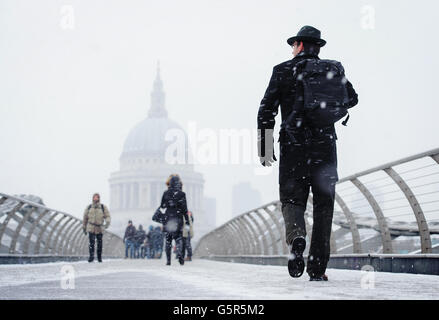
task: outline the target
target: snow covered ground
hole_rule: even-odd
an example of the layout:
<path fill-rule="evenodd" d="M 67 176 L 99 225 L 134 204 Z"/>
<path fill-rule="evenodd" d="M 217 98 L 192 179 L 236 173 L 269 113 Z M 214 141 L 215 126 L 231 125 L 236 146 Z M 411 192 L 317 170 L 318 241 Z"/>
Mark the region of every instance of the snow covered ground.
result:
<path fill-rule="evenodd" d="M 286 267 L 254 265 L 210 261 L 198 259 L 181 266 L 174 259 L 171 266 L 165 266 L 165 260 L 161 260 L 108 260 L 101 264 L 84 262 L 64 263 L 63 262 L 31 265 L 0 265 L 0 299 L 257 299 L 435 299 L 439 299 L 439 276 L 386 273 L 368 273 L 360 271 L 328 269 L 329 282 L 309 282 L 306 274 L 297 280 L 289 277 Z M 66 280 L 74 271 L 74 281 L 66 282 Z"/>

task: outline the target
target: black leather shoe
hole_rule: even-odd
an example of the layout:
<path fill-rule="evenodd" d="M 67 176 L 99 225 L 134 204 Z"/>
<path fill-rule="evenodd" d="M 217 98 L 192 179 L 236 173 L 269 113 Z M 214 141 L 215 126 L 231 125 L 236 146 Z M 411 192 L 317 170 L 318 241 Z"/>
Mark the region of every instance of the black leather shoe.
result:
<path fill-rule="evenodd" d="M 293 241 L 291 248 L 290 255 L 288 262 L 288 270 L 291 277 L 296 278 L 302 276 L 305 267 L 305 263 L 303 257 L 303 253 L 305 249 L 306 245 L 306 241 L 304 237 L 296 237 Z"/>
<path fill-rule="evenodd" d="M 88 262 L 90 263 L 94 261 L 94 257 L 89 257 Z"/>
<path fill-rule="evenodd" d="M 179 260 L 180 265 L 184 265 L 184 260 L 185 262 L 184 258 L 180 257 Z"/>
<path fill-rule="evenodd" d="M 328 278 L 326 274 L 325 274 L 321 276 L 312 276 L 310 277 L 310 281 L 328 281 Z"/>
<path fill-rule="evenodd" d="M 169 261 L 167 261 L 166 265 L 171 265 L 171 262 Z"/>

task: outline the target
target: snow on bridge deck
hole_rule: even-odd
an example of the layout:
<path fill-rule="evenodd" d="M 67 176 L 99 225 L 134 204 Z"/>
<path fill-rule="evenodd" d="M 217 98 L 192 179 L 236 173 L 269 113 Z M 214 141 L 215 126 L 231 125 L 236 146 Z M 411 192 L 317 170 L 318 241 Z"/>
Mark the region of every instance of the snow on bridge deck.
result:
<path fill-rule="evenodd" d="M 27 265 L 0 265 L 0 299 L 238 299 L 381 299 L 439 299 L 439 277 L 430 275 L 400 274 L 375 272 L 375 289 L 362 289 L 361 280 L 365 273 L 360 271 L 332 269 L 327 269 L 330 282 L 309 282 L 306 274 L 297 280 L 289 277 L 286 267 L 254 265 L 210 261 L 197 259 L 180 266 L 175 259 L 172 266 L 165 266 L 165 260 L 108 260 L 101 264 L 82 262 L 69 263 L 75 270 L 75 289 L 61 289 L 61 268 L 67 264 L 63 262 Z"/>

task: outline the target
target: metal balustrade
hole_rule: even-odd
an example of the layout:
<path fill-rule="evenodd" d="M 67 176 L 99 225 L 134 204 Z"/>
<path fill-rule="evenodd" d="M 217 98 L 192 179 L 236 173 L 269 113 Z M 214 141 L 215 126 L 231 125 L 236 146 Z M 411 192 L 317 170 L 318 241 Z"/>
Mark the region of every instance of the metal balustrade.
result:
<path fill-rule="evenodd" d="M 45 206 L 27 199 L 0 193 L 0 254 L 17 255 L 44 256 L 48 255 L 61 256 L 75 256 L 88 255 L 88 236 L 84 235 L 83 233 L 81 220 L 69 214 L 56 210 L 48 208 Z M 103 236 L 103 256 L 122 257 L 124 252 L 124 245 L 120 237 L 108 231 L 104 231 Z"/>
<path fill-rule="evenodd" d="M 331 239 L 331 253 L 338 253 L 337 239 L 348 232 L 352 235 L 349 241 L 350 253 L 360 254 L 366 251 L 363 247 L 366 242 L 379 238 L 380 246 L 375 253 L 391 254 L 396 253 L 394 246 L 399 236 L 415 236 L 420 238 L 420 253 L 433 253 L 431 235 L 439 233 L 439 148 L 431 150 L 382 165 L 341 179 L 337 181 L 333 224 L 340 229 L 332 232 Z M 289 253 L 285 238 L 284 222 L 279 201 L 274 201 L 239 215 L 203 236 L 198 242 L 194 252 L 195 256 L 224 255 L 284 255 Z M 306 227 L 308 236 L 312 230 L 312 194 L 311 192 L 305 214 Z M 361 230 L 374 229 L 378 235 L 362 240 Z"/>

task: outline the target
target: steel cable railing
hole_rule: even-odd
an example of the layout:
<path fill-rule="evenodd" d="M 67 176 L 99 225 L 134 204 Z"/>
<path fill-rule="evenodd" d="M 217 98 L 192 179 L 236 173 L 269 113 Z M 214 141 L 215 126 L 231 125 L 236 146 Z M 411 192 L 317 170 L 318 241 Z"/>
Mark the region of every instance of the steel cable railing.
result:
<path fill-rule="evenodd" d="M 363 253 L 361 231 L 365 228 L 374 229 L 377 233 L 381 249 L 385 253 L 395 253 L 394 247 L 400 236 L 409 235 L 419 237 L 421 253 L 432 253 L 432 235 L 439 234 L 439 223 L 431 223 L 439 220 L 439 191 L 436 187 L 439 183 L 439 148 L 435 149 L 392 162 L 340 179 L 337 184 L 334 217 L 334 224 L 342 228 L 347 228 L 351 235 L 352 253 Z M 288 250 L 285 241 L 284 224 L 279 201 L 275 201 L 242 214 L 203 236 L 199 241 L 194 253 L 199 256 L 222 254 L 226 252 L 231 255 L 256 254 L 260 255 L 287 254 Z M 312 219 L 312 193 L 308 204 L 307 215 Z M 337 252 L 337 239 L 332 239 L 331 252 Z M 398 218 L 403 221 L 396 221 L 392 218 Z M 311 230 L 311 225 L 306 227 Z"/>
<path fill-rule="evenodd" d="M 26 255 L 39 255 L 43 254 L 60 256 L 64 255 L 84 255 L 88 254 L 87 249 L 88 237 L 83 234 L 81 220 L 69 214 L 56 210 L 45 207 L 43 204 L 19 197 L 0 193 L 0 253 L 3 254 L 15 255 L 19 254 Z M 123 243 L 121 238 L 110 232 L 104 230 L 103 239 L 103 256 L 123 256 L 124 248 Z"/>

